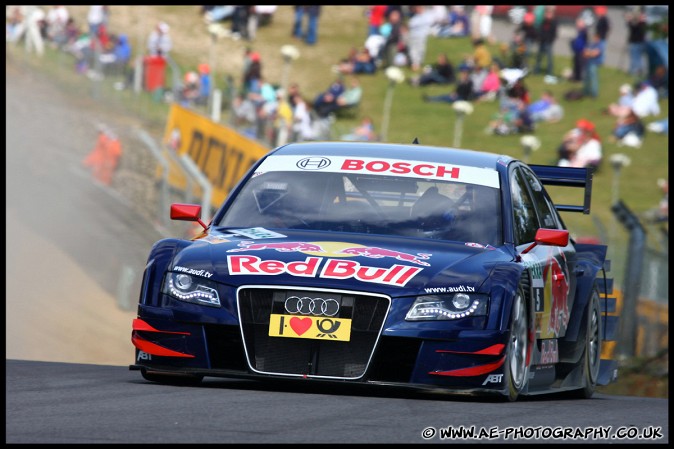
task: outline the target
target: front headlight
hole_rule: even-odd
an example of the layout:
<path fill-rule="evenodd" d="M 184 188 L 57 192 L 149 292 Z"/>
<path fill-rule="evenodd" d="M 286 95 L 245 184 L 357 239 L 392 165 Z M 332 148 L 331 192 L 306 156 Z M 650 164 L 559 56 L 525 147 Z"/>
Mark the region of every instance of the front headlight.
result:
<path fill-rule="evenodd" d="M 456 293 L 448 295 L 427 295 L 418 297 L 406 315 L 405 319 L 410 321 L 433 320 L 452 320 L 467 317 L 486 315 L 488 302 L 488 296 L 484 294 L 466 293 Z"/>
<path fill-rule="evenodd" d="M 164 280 L 162 292 L 176 299 L 187 302 L 216 307 L 220 307 L 220 302 L 216 284 L 213 282 L 199 277 L 195 277 L 188 274 L 176 272 L 168 272 Z"/>

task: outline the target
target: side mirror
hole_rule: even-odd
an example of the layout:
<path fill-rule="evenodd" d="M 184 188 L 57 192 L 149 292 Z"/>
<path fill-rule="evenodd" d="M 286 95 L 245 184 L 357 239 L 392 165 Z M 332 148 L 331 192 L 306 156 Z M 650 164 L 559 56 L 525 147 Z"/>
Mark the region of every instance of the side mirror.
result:
<path fill-rule="evenodd" d="M 530 245 L 530 246 L 523 250 L 521 254 L 525 254 L 532 250 L 535 246 L 540 244 L 543 245 L 558 246 L 563 247 L 568 245 L 569 239 L 569 231 L 567 230 L 549 229 L 541 228 L 536 231 L 535 242 Z"/>
<path fill-rule="evenodd" d="M 175 203 L 171 205 L 170 212 L 170 217 L 172 220 L 189 221 L 197 221 L 205 230 L 207 226 L 201 219 L 201 206 L 199 205 Z"/>

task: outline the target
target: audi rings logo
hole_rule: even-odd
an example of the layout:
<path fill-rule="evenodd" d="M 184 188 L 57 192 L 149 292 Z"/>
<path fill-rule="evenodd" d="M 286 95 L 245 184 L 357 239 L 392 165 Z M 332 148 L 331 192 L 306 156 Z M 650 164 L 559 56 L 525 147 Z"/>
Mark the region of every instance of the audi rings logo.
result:
<path fill-rule="evenodd" d="M 296 165 L 299 168 L 305 170 L 319 170 L 327 167 L 332 163 L 328 158 L 320 157 L 306 157 L 297 162 Z"/>
<path fill-rule="evenodd" d="M 340 305 L 337 300 L 329 298 L 328 299 L 292 296 L 287 298 L 284 305 L 287 312 L 291 314 L 296 314 L 334 317 L 339 311 Z"/>

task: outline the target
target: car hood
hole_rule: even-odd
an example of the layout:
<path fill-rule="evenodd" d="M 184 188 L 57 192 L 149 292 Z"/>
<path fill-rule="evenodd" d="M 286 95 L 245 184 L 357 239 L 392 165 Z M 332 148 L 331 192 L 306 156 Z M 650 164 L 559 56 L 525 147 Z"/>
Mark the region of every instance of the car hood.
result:
<path fill-rule="evenodd" d="M 175 255 L 170 269 L 183 272 L 232 286 L 247 285 L 282 285 L 353 290 L 383 293 L 395 297 L 422 293 L 465 292 L 477 292 L 496 262 L 513 260 L 506 250 L 477 243 L 465 243 L 363 234 L 286 230 L 282 233 L 259 228 L 248 229 L 219 229 L 200 236 Z"/>

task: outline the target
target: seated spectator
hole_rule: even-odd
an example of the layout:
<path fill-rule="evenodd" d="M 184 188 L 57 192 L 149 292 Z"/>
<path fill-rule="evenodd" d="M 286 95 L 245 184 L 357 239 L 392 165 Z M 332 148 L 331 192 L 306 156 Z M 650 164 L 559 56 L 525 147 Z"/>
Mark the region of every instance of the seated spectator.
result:
<path fill-rule="evenodd" d="M 481 83 L 481 87 L 477 88 L 477 87 L 474 88 L 475 94 L 475 99 L 479 101 L 492 101 L 496 99 L 501 86 L 500 67 L 497 62 L 493 61 L 489 70 Z M 474 86 L 476 86 L 474 78 Z"/>
<path fill-rule="evenodd" d="M 620 96 L 617 102 L 609 105 L 608 110 L 609 114 L 617 117 L 625 114 L 628 109 L 631 110 L 632 105 L 634 101 L 633 88 L 628 84 L 622 84 L 619 89 Z"/>
<path fill-rule="evenodd" d="M 345 59 L 341 61 L 337 68 L 338 72 L 344 74 L 374 74 L 377 69 L 374 59 L 367 48 L 364 47 L 357 51 L 353 59 Z"/>
<path fill-rule="evenodd" d="M 313 103 L 313 109 L 318 116 L 324 118 L 333 112 L 338 108 L 337 99 L 345 92 L 345 87 L 341 77 L 341 76 L 331 84 L 327 90 L 318 94 Z"/>
<path fill-rule="evenodd" d="M 336 103 L 339 110 L 350 108 L 352 108 L 359 105 L 362 98 L 363 90 L 359 79 L 355 76 L 350 76 L 350 86 L 344 90 L 344 92 L 337 97 Z"/>
<path fill-rule="evenodd" d="M 197 73 L 193 71 L 188 71 L 184 77 L 184 82 L 180 94 L 181 94 L 180 103 L 183 107 L 189 107 L 194 106 L 199 96 L 199 77 Z"/>
<path fill-rule="evenodd" d="M 459 72 L 459 78 L 454 92 L 447 94 L 433 96 L 429 96 L 425 94 L 422 97 L 425 102 L 443 102 L 452 103 L 459 100 L 466 101 L 472 101 L 474 97 L 473 84 L 472 80 L 470 78 L 470 69 L 467 67 L 463 67 Z"/>
<path fill-rule="evenodd" d="M 253 101 L 244 93 L 239 93 L 233 100 L 231 109 L 232 113 L 232 122 L 235 128 L 243 129 L 244 134 L 254 137 L 256 133 L 255 128 L 257 120 L 257 109 Z"/>
<path fill-rule="evenodd" d="M 660 107 L 658 101 L 658 92 L 646 81 L 642 81 L 637 84 L 637 88 L 631 105 L 625 104 L 614 104 L 609 106 L 608 113 L 616 117 L 625 117 L 633 110 L 641 119 L 651 115 L 660 115 Z"/>
<path fill-rule="evenodd" d="M 547 122 L 554 123 L 560 121 L 563 117 L 564 112 L 562 106 L 559 104 L 551 91 L 547 90 L 542 93 L 542 94 L 540 99 L 527 106 L 527 110 L 533 122 Z"/>
<path fill-rule="evenodd" d="M 558 166 L 571 167 L 592 167 L 596 169 L 600 166 L 602 159 L 602 145 L 594 124 L 586 119 L 577 120 L 576 127 L 565 134 L 563 141 L 558 150 L 559 157 Z"/>
<path fill-rule="evenodd" d="M 665 65 L 662 64 L 657 66 L 648 79 L 648 81 L 651 85 L 656 91 L 659 98 L 668 98 L 668 71 Z"/>
<path fill-rule="evenodd" d="M 369 116 L 365 116 L 359 125 L 353 129 L 351 133 L 341 136 L 341 140 L 348 141 L 376 141 L 377 137 L 374 131 L 374 126 L 372 120 Z"/>
<path fill-rule="evenodd" d="M 410 84 L 417 86 L 423 86 L 431 84 L 450 84 L 455 82 L 455 77 L 454 68 L 446 53 L 439 53 L 436 62 L 433 66 L 427 66 L 421 75 L 410 78 Z"/>
<path fill-rule="evenodd" d="M 437 37 L 465 37 L 470 35 L 470 21 L 465 11 L 465 7 L 462 5 L 452 5 L 445 20 L 433 26 L 432 30 L 432 34 Z"/>
<path fill-rule="evenodd" d="M 506 101 L 502 102 L 499 112 L 493 118 L 490 122 L 487 128 L 487 133 L 498 135 L 507 135 L 528 133 L 533 132 L 534 125 L 526 105 L 521 99 L 514 97 L 509 97 Z"/>
<path fill-rule="evenodd" d="M 611 139 L 615 142 L 618 142 L 625 145 L 638 147 L 640 146 L 645 133 L 645 126 L 639 117 L 632 110 L 627 116 L 618 118 L 616 123 L 612 131 Z"/>
<path fill-rule="evenodd" d="M 125 76 L 128 68 L 130 69 L 129 65 L 131 60 L 132 50 L 126 35 L 122 34 L 118 36 L 112 35 L 110 38 L 112 46 L 111 50 L 100 55 L 100 60 L 102 64 L 103 73 Z"/>

